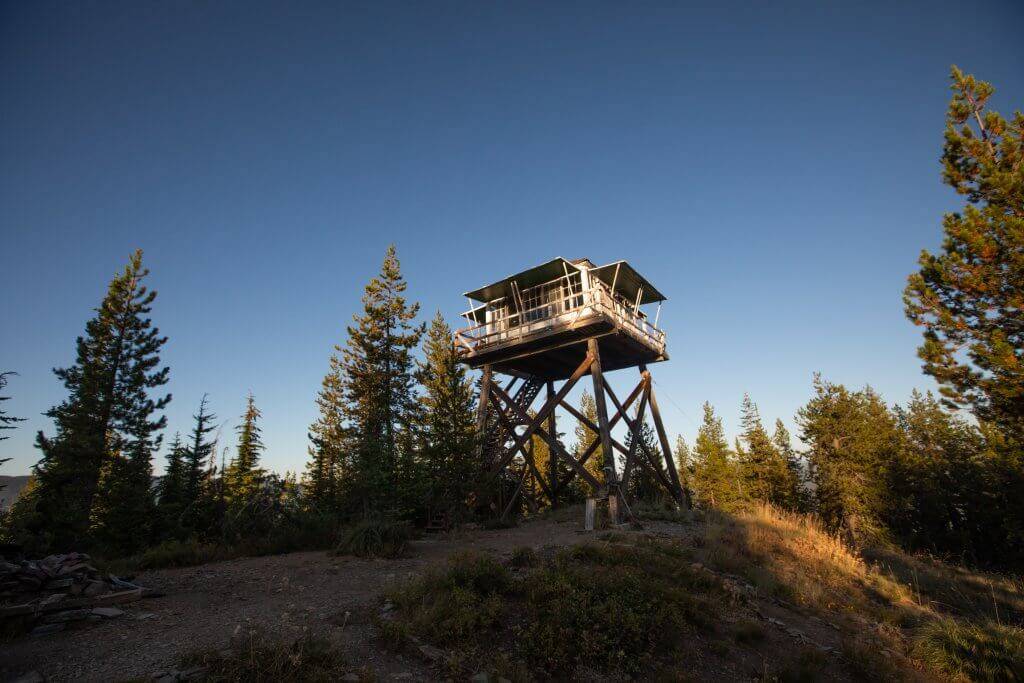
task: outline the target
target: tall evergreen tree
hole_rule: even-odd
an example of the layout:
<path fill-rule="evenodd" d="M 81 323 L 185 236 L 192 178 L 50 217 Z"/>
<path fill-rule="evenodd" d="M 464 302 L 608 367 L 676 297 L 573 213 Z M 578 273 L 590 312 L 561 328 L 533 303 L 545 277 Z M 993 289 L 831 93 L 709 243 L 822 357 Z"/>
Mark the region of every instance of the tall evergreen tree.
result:
<path fill-rule="evenodd" d="M 350 441 L 351 431 L 345 425 L 345 409 L 347 398 L 344 379 L 344 365 L 339 355 L 344 350 L 336 345 L 329 361 L 329 369 L 323 380 L 315 401 L 320 415 L 308 430 L 309 445 L 308 452 L 310 457 L 303 479 L 305 496 L 308 503 L 319 510 L 339 510 L 344 498 L 346 475 L 351 473 L 353 464 L 349 461 L 352 450 Z"/>
<path fill-rule="evenodd" d="M 185 504 L 184 490 L 185 486 L 185 462 L 186 452 L 181 442 L 180 435 L 176 433 L 170 445 L 167 457 L 167 464 L 164 475 L 160 480 L 157 489 L 157 508 L 162 534 L 175 537 L 180 535 L 182 521 L 181 517 Z"/>
<path fill-rule="evenodd" d="M 38 481 L 36 515 L 30 523 L 37 534 L 47 534 L 49 544 L 59 548 L 80 547 L 91 525 L 97 533 L 139 511 L 150 499 L 151 454 L 160 444 L 158 433 L 165 425 L 166 417 L 155 415 L 170 402 L 170 395 L 153 399 L 149 393 L 167 383 L 169 368 L 159 368 L 159 351 L 165 341 L 147 316 L 157 294 L 141 284 L 148 272 L 142 265 L 142 251 L 134 252 L 123 272 L 113 279 L 95 317 L 87 323 L 85 335 L 77 339 L 77 359 L 73 366 L 55 371 L 69 393 L 66 399 L 46 413 L 55 421 L 56 434 L 50 438 L 38 433 L 37 444 L 43 459 L 33 468 Z M 117 500 L 105 500 L 103 515 L 91 515 L 102 469 L 105 473 L 105 492 L 118 491 Z"/>
<path fill-rule="evenodd" d="M 236 453 L 224 474 L 226 494 L 228 505 L 235 509 L 243 508 L 252 503 L 257 496 L 266 474 L 259 466 L 260 458 L 264 447 L 258 422 L 261 414 L 250 391 L 247 400 L 247 405 L 240 424 L 237 428 L 238 438 Z"/>
<path fill-rule="evenodd" d="M 24 421 L 24 418 L 19 418 L 8 415 L 5 411 L 0 410 L 0 431 L 14 429 L 17 422 Z M 9 383 L 7 377 L 16 373 L 11 372 L 0 372 L 0 391 Z M 0 403 L 9 400 L 10 397 L 0 396 Z M 0 465 L 10 460 L 10 458 L 0 458 Z M 0 441 L 7 439 L 7 436 L 0 436 Z M 0 484 L 0 491 L 6 488 Z"/>
<path fill-rule="evenodd" d="M 413 324 L 420 306 L 407 302 L 403 294 L 407 286 L 401 275 L 394 245 L 388 248 L 380 274 L 366 286 L 363 298 L 363 314 L 354 318 L 355 324 L 348 327 L 348 342 L 342 353 L 340 379 L 345 401 L 340 408 L 349 434 L 352 462 L 347 474 L 354 503 L 366 513 L 393 509 L 395 496 L 408 482 L 399 479 L 400 442 L 397 436 L 415 426 L 418 406 L 415 390 L 413 353 L 423 333 L 423 327 Z"/>
<path fill-rule="evenodd" d="M 638 460 L 632 471 L 629 486 L 629 495 L 634 499 L 648 502 L 652 502 L 660 498 L 664 490 L 658 476 L 648 467 L 644 463 L 660 472 L 664 475 L 663 456 L 653 429 L 645 420 L 640 426 L 640 440 L 635 455 Z M 630 431 L 626 437 L 625 448 L 632 448 L 633 435 Z"/>
<path fill-rule="evenodd" d="M 699 501 L 705 506 L 729 508 L 741 501 L 743 497 L 740 482 L 740 474 L 728 446 L 720 418 L 716 416 L 710 403 L 705 402 L 703 409 L 703 420 L 695 443 L 693 465 L 693 484 Z"/>
<path fill-rule="evenodd" d="M 690 448 L 686 441 L 682 435 L 678 435 L 675 446 L 674 453 L 680 483 L 685 488 L 691 488 L 692 472 L 692 464 L 693 456 Z"/>
<path fill-rule="evenodd" d="M 1024 114 L 1018 111 L 1010 122 L 986 107 L 995 88 L 953 67 L 951 77 L 953 94 L 947 113 L 943 158 L 943 181 L 968 199 L 963 211 L 946 214 L 943 221 L 945 237 L 940 255 L 922 251 L 919 271 L 909 276 L 904 298 L 908 318 L 924 328 L 924 342 L 919 351 L 924 370 L 940 383 L 943 396 L 954 406 L 970 406 L 980 420 L 995 422 L 1016 444 L 1018 453 L 1024 440 L 1024 307 Z"/>
<path fill-rule="evenodd" d="M 801 429 L 801 438 L 809 447 L 808 456 L 817 512 L 831 528 L 843 531 L 850 541 L 857 543 L 869 539 L 879 531 L 889 497 L 886 485 L 889 466 L 897 457 L 902 444 L 897 422 L 880 396 L 869 387 L 857 392 L 850 392 L 845 386 L 829 383 L 816 374 L 814 381 L 815 396 L 798 411 L 797 421 Z"/>
<path fill-rule="evenodd" d="M 208 439 L 209 434 L 216 429 L 216 415 L 208 411 L 208 396 L 203 394 L 197 413 L 193 415 L 194 424 L 191 433 L 190 443 L 183 447 L 183 480 L 182 487 L 183 509 L 183 522 L 187 530 L 194 532 L 210 524 L 206 493 L 213 467 L 212 461 L 216 445 L 215 441 Z"/>
<path fill-rule="evenodd" d="M 599 435 L 590 428 L 586 422 L 577 420 L 574 432 L 576 443 L 576 454 L 577 458 L 581 457 L 588 447 Z M 604 469 L 604 461 L 603 446 L 599 445 L 584 465 L 585 469 L 601 484 L 605 484 L 606 476 Z M 585 389 L 581 395 L 578 411 L 593 424 L 598 424 L 596 403 L 592 394 Z M 596 494 L 584 488 L 589 489 L 582 480 L 577 479 L 576 483 L 582 496 L 591 496 Z"/>
<path fill-rule="evenodd" d="M 789 502 L 785 505 L 791 509 L 803 512 L 807 512 L 809 503 L 804 483 L 805 478 L 799 455 L 793 447 L 790 433 L 781 419 L 777 418 L 772 438 L 773 443 L 777 451 L 782 455 L 787 467 L 789 484 L 792 488 L 788 495 Z"/>
<path fill-rule="evenodd" d="M 418 365 L 417 377 L 424 391 L 421 397 L 424 441 L 423 458 L 428 480 L 427 487 L 435 507 L 464 506 L 475 477 L 482 470 L 483 464 L 474 462 L 475 446 L 475 400 L 472 382 L 466 376 L 465 368 L 459 363 L 453 343 L 452 331 L 438 311 L 426 332 L 423 351 L 424 361 Z"/>
<path fill-rule="evenodd" d="M 738 442 L 737 448 L 746 494 L 751 498 L 787 508 L 794 508 L 796 500 L 792 499 L 797 486 L 785 457 L 776 446 L 764 427 L 756 404 L 744 393 L 741 411 L 741 446 Z"/>

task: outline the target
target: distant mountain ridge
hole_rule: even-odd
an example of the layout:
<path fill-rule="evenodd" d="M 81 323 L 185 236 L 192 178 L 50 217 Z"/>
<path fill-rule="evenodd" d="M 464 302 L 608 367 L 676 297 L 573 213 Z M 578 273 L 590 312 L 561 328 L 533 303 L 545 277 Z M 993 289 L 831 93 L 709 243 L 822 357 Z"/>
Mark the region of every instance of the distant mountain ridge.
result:
<path fill-rule="evenodd" d="M 4 475 L 0 475 L 0 510 L 6 510 L 13 502 L 27 483 L 30 477 L 29 475 L 14 476 Z"/>

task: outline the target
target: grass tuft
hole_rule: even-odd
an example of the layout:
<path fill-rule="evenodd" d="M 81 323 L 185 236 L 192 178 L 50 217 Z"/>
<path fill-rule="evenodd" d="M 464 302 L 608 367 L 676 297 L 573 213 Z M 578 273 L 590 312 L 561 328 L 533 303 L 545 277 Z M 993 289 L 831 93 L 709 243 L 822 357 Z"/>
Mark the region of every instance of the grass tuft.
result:
<path fill-rule="evenodd" d="M 298 680 L 314 682 L 336 681 L 350 669 L 344 657 L 326 639 L 309 635 L 290 641 L 282 641 L 269 638 L 261 631 L 252 629 L 234 636 L 229 650 L 197 652 L 185 658 L 184 666 L 199 666 L 205 669 L 203 680 L 214 683 L 271 682 L 287 680 Z"/>
<path fill-rule="evenodd" d="M 395 558 L 407 556 L 409 549 L 409 543 L 414 537 L 414 531 L 411 525 L 406 522 L 372 518 L 364 520 L 343 531 L 335 553 L 341 555 L 353 555 L 358 557 L 387 558 Z"/>
<path fill-rule="evenodd" d="M 961 623 L 949 618 L 940 618 L 924 626 L 918 631 L 914 644 L 914 655 L 929 666 L 955 677 L 962 677 L 974 681 L 1024 681 L 1024 629 L 992 623 Z"/>

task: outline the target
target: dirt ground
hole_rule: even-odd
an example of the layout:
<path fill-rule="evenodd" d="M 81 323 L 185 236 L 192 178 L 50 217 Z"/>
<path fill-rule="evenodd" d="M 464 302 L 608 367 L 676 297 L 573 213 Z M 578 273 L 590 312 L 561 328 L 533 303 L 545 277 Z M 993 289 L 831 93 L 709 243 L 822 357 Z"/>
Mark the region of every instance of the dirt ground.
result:
<path fill-rule="evenodd" d="M 49 681 L 113 681 L 149 677 L 154 673 L 175 668 L 184 654 L 200 649 L 224 648 L 236 630 L 257 626 L 277 635 L 298 635 L 306 628 L 339 644 L 355 668 L 372 670 L 378 680 L 433 680 L 436 676 L 424 660 L 388 651 L 375 641 L 371 617 L 379 607 L 379 593 L 389 582 L 405 580 L 465 549 L 485 550 L 504 557 L 518 546 L 543 547 L 571 545 L 594 537 L 581 530 L 581 514 L 562 514 L 555 518 L 532 521 L 508 530 L 462 530 L 415 541 L 411 558 L 398 560 L 370 560 L 331 556 L 324 552 L 302 552 L 279 556 L 239 559 L 189 568 L 143 572 L 135 578 L 139 584 L 165 592 L 164 596 L 125 605 L 124 616 L 73 630 L 37 637 L 27 637 L 0 646 L 0 681 L 11 680 L 28 671 L 37 671 Z M 812 630 L 816 641 L 828 646 L 836 645 L 829 629 L 817 627 L 799 615 L 781 613 L 777 606 L 763 605 L 765 623 L 772 624 L 775 617 L 785 617 L 785 627 L 777 623 L 772 635 L 784 648 L 799 645 L 785 630 L 798 619 L 802 634 Z M 758 666 L 759 662 L 740 659 L 704 679 L 728 680 Z M 647 530 L 670 535 L 686 535 L 686 528 L 676 524 L 650 523 Z"/>

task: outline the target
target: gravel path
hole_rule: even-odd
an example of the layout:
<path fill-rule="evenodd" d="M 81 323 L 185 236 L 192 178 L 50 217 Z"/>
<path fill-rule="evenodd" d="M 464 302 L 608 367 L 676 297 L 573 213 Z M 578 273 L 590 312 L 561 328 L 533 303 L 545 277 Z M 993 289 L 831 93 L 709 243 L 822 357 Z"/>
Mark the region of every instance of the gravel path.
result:
<path fill-rule="evenodd" d="M 379 679 L 431 680 L 431 671 L 420 660 L 391 653 L 375 644 L 371 618 L 380 590 L 390 582 L 407 579 L 444 560 L 453 553 L 473 548 L 505 555 L 517 546 L 568 546 L 589 537 L 579 531 L 581 514 L 565 515 L 553 519 L 533 521 L 512 529 L 460 531 L 415 541 L 411 558 L 398 560 L 368 560 L 331 556 L 323 552 L 302 552 L 279 556 L 238 559 L 189 568 L 144 572 L 135 577 L 139 584 L 165 592 L 166 596 L 127 604 L 123 617 L 73 630 L 32 638 L 23 638 L 0 646 L 0 680 L 10 680 L 27 670 L 36 670 L 49 681 L 114 681 L 149 676 L 154 672 L 174 668 L 182 656 L 197 649 L 223 648 L 237 627 L 257 626 L 279 635 L 298 635 L 305 627 L 338 643 L 356 668 L 369 667 Z"/>

